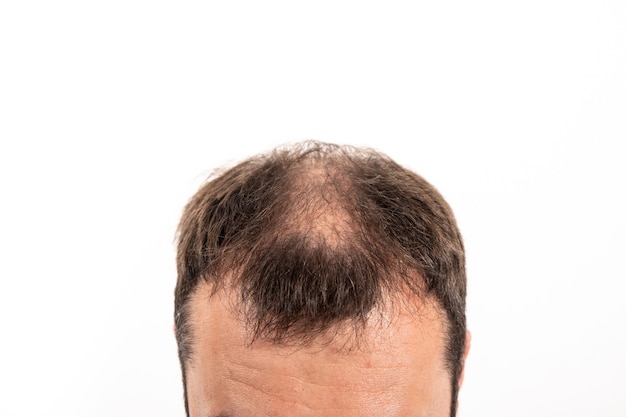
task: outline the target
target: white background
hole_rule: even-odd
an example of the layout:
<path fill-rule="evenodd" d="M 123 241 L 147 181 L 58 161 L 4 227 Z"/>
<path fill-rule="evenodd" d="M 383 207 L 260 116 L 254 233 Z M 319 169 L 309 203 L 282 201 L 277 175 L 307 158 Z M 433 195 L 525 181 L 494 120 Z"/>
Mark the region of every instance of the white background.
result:
<path fill-rule="evenodd" d="M 283 143 L 307 138 L 375 147 L 434 182 L 453 207 L 466 240 L 469 278 L 468 321 L 474 335 L 459 416 L 626 416 L 625 242 L 626 34 L 626 2 L 595 0 L 384 2 L 312 2 L 123 1 L 2 1 L 0 13 L 0 416 L 13 417 L 183 416 L 182 391 L 172 327 L 175 228 L 184 204 L 212 169 Z"/>

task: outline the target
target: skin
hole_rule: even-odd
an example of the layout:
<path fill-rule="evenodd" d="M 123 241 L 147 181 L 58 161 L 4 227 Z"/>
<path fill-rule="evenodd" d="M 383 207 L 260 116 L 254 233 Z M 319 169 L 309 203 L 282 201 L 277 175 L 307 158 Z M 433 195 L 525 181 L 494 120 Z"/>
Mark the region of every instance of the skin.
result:
<path fill-rule="evenodd" d="M 338 326 L 305 345 L 277 344 L 259 339 L 252 343 L 235 307 L 235 298 L 220 290 L 210 298 L 207 287 L 200 287 L 191 302 L 194 343 L 192 358 L 187 367 L 187 388 L 190 417 L 446 417 L 450 416 L 451 386 L 450 376 L 444 365 L 445 333 L 444 322 L 438 308 L 432 303 L 421 303 L 419 307 L 375 314 L 357 339 L 351 326 Z"/>

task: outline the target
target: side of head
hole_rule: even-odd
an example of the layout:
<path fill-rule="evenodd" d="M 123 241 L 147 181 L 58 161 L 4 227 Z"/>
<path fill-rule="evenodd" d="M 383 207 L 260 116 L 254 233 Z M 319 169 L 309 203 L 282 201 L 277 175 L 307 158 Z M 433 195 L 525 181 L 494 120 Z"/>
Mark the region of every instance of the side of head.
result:
<path fill-rule="evenodd" d="M 335 365 L 350 358 L 363 364 L 363 370 L 380 361 L 380 369 L 389 368 L 375 355 L 377 342 L 393 352 L 395 347 L 379 339 L 375 332 L 414 339 L 414 333 L 401 334 L 392 327 L 413 315 L 425 323 L 425 317 L 439 317 L 443 339 L 440 351 L 449 384 L 450 415 L 454 415 L 465 350 L 465 302 L 466 286 L 463 243 L 451 210 L 439 193 L 422 178 L 375 151 L 314 142 L 307 142 L 250 159 L 212 178 L 195 194 L 186 207 L 179 227 L 177 260 L 178 278 L 175 294 L 175 314 L 176 334 L 185 387 L 186 408 L 190 412 L 187 375 L 199 366 L 200 356 L 206 354 L 199 341 L 219 345 L 213 338 L 200 333 L 214 331 L 229 334 L 225 329 L 240 327 L 232 336 L 247 357 L 268 362 L 269 351 L 284 355 L 278 348 L 299 347 L 280 366 L 293 362 L 293 367 L 283 369 L 282 375 L 291 372 L 296 380 L 317 384 L 311 374 L 323 378 L 335 378 L 314 355 L 339 340 L 345 348 L 332 361 Z M 381 317 L 398 316 L 385 329 L 380 328 Z M 215 320 L 207 325 L 199 314 L 215 316 Z M 309 395 L 329 396 L 320 391 L 312 390 Z M 218 330 L 217 319 L 229 325 Z M 270 397 L 275 399 L 286 393 L 281 391 Z M 309 362 L 316 365 L 314 371 L 306 367 Z M 299 404 L 314 415 L 312 407 Z M 437 326 L 431 326 L 433 335 L 438 334 Z M 305 389 L 285 384 L 296 391 Z M 221 368 L 217 373 L 233 373 Z"/>

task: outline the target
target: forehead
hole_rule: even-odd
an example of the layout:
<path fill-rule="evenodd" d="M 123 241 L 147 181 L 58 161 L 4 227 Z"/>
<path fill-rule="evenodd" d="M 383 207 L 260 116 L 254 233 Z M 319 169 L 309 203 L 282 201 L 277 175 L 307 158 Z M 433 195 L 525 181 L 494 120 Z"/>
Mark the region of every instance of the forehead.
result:
<path fill-rule="evenodd" d="M 448 416 L 451 401 L 450 376 L 445 367 L 445 327 L 438 311 L 433 305 L 424 304 L 417 310 L 399 310 L 391 314 L 381 314 L 356 337 L 351 326 L 339 327 L 319 336 L 305 345 L 278 344 L 263 340 L 250 341 L 248 332 L 233 306 L 233 299 L 221 290 L 210 297 L 207 288 L 200 287 L 191 301 L 191 323 L 193 331 L 193 353 L 187 367 L 186 380 L 189 409 L 191 417 L 361 417 L 366 416 L 441 417 Z"/>

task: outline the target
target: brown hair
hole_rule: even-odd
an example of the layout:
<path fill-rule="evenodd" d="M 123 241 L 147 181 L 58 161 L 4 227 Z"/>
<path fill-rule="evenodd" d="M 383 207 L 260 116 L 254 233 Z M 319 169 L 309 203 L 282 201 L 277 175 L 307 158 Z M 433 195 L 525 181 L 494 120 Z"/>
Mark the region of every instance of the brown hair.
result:
<path fill-rule="evenodd" d="M 176 334 L 184 381 L 185 368 L 193 349 L 192 329 L 189 323 L 188 301 L 200 282 L 207 282 L 215 289 L 228 285 L 238 290 L 252 339 L 263 338 L 279 343 L 296 340 L 305 341 L 340 323 L 364 323 L 373 309 L 381 305 L 385 295 L 401 295 L 407 289 L 420 298 L 432 296 L 445 312 L 448 337 L 446 360 L 452 379 L 451 415 L 455 415 L 457 394 L 465 344 L 465 311 L 466 281 L 463 243 L 451 210 L 441 195 L 424 179 L 374 150 L 308 141 L 249 159 L 215 176 L 202 186 L 186 206 L 179 226 L 177 259 L 178 279 L 175 294 L 175 314 Z"/>

